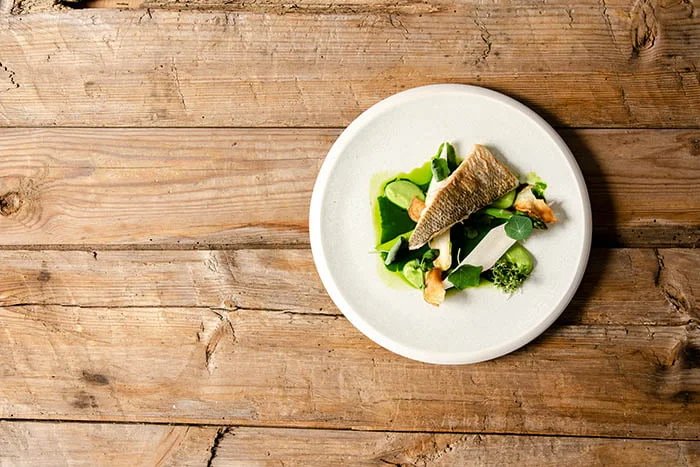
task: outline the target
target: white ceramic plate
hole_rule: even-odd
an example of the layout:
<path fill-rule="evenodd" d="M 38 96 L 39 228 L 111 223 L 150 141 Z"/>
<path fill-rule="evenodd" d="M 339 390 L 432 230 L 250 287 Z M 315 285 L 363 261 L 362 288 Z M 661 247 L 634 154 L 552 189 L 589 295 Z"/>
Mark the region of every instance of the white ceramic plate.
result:
<path fill-rule="evenodd" d="M 333 301 L 354 326 L 379 345 L 408 358 L 431 363 L 448 364 L 472 363 L 499 357 L 528 343 L 553 323 L 569 303 L 579 284 L 586 266 L 591 243 L 591 217 L 589 200 L 581 172 L 570 151 L 554 130 L 534 112 L 511 98 L 487 89 L 462 85 L 434 85 L 411 89 L 392 96 L 371 107 L 351 123 L 332 146 L 319 173 L 313 192 L 310 211 L 310 234 L 313 256 L 322 281 Z M 545 232 L 537 231 L 524 243 L 537 260 L 535 269 L 520 291 L 509 297 L 493 287 L 471 289 L 449 297 L 438 309 L 425 303 L 420 292 L 407 286 L 390 286 L 381 278 L 377 255 L 369 253 L 376 245 L 369 182 L 379 171 L 389 175 L 415 168 L 425 163 L 443 141 L 451 141 L 463 157 L 474 143 L 484 144 L 519 174 L 534 171 L 548 183 L 547 197 L 560 221 Z"/>

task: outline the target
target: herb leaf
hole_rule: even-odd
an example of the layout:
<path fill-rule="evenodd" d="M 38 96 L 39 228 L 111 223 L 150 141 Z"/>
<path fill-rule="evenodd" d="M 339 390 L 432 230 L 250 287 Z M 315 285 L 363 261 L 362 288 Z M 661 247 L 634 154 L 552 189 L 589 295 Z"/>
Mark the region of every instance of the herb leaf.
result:
<path fill-rule="evenodd" d="M 526 265 L 520 265 L 504 259 L 500 259 L 494 266 L 491 271 L 494 285 L 506 293 L 511 294 L 520 287 L 530 274 Z"/>
<path fill-rule="evenodd" d="M 446 160 L 441 158 L 435 158 L 431 160 L 431 169 L 433 174 L 433 178 L 438 182 L 443 180 L 449 176 L 449 171 L 448 164 Z"/>
<path fill-rule="evenodd" d="M 508 236 L 509 237 L 516 240 L 523 240 L 529 237 L 533 229 L 533 225 L 532 221 L 529 217 L 517 215 L 514 215 L 509 219 L 505 225 L 505 231 Z"/>
<path fill-rule="evenodd" d="M 482 266 L 474 266 L 466 264 L 461 266 L 448 275 L 448 279 L 457 289 L 462 290 L 466 288 L 478 286 L 480 282 L 480 274 L 483 268 Z"/>
<path fill-rule="evenodd" d="M 429 249 L 424 253 L 422 258 L 420 262 L 420 267 L 426 272 L 434 268 L 433 262 L 439 255 L 439 250 L 435 249 Z"/>
<path fill-rule="evenodd" d="M 408 242 L 404 237 L 399 237 L 398 239 L 391 248 L 387 254 L 384 261 L 385 265 L 389 265 L 393 263 L 396 259 L 398 254 L 407 246 Z"/>

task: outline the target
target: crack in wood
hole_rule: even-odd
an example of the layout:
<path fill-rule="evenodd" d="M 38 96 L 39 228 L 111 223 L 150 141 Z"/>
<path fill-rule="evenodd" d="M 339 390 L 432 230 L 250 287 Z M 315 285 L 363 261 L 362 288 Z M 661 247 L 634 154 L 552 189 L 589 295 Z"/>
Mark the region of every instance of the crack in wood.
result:
<path fill-rule="evenodd" d="M 608 10 L 608 6 L 605 0 L 601 0 L 602 10 L 602 14 L 604 21 L 609 33 L 612 40 L 614 46 L 619 52 L 619 46 L 617 42 L 613 27 L 610 18 Z"/>
<path fill-rule="evenodd" d="M 455 440 L 447 443 L 442 447 L 438 445 L 437 441 L 433 437 L 432 446 L 432 451 L 419 455 L 412 464 L 415 465 L 427 466 L 435 463 L 444 456 L 456 450 L 462 445 L 470 440 L 470 437 L 476 444 L 481 442 L 479 435 L 471 435 L 465 434 L 460 436 Z"/>
<path fill-rule="evenodd" d="M 408 39 L 410 34 L 408 30 L 401 20 L 400 15 L 393 13 L 389 13 L 388 18 L 389 18 L 389 22 L 392 27 L 401 31 L 404 38 Z"/>
<path fill-rule="evenodd" d="M 477 16 L 472 20 L 479 30 L 481 39 L 484 44 L 484 48 L 479 57 L 474 61 L 475 65 L 481 63 L 485 62 L 489 56 L 492 48 L 491 35 L 488 29 L 481 19 Z"/>
<path fill-rule="evenodd" d="M 573 14 L 574 10 L 573 8 L 568 8 L 564 10 L 567 14 L 569 20 L 568 25 L 568 26 L 571 30 L 573 28 L 574 18 Z"/>
<path fill-rule="evenodd" d="M 655 286 L 658 287 L 667 301 L 673 308 L 676 312 L 686 314 L 692 315 L 692 307 L 688 298 L 684 296 L 680 287 L 673 283 L 673 281 L 667 277 L 664 259 L 658 248 L 654 248 L 654 252 L 656 256 L 658 265 L 654 281 Z"/>
<path fill-rule="evenodd" d="M 233 433 L 231 427 L 223 427 L 218 429 L 209 451 L 210 451 L 210 455 L 207 461 L 206 467 L 211 467 L 215 458 L 216 458 L 220 444 L 226 435 L 230 433 L 235 437 L 235 433 Z"/>
<path fill-rule="evenodd" d="M 173 76 L 177 93 L 179 97 L 180 102 L 184 111 L 187 112 L 188 110 L 186 102 L 184 96 L 182 92 L 181 87 L 179 76 L 177 68 L 175 61 L 175 57 L 172 57 L 171 66 L 171 72 Z M 149 11 L 151 10 L 146 10 Z M 149 15 L 150 17 L 150 12 Z"/>
<path fill-rule="evenodd" d="M 224 336 L 230 334 L 232 344 L 236 345 L 237 338 L 233 324 L 228 316 L 230 312 L 235 310 L 227 310 L 223 311 L 213 308 L 209 308 L 220 320 L 220 322 L 215 329 L 208 341 L 205 348 L 205 365 L 210 375 L 213 371 L 213 362 L 212 358 Z"/>
<path fill-rule="evenodd" d="M 0 70 L 4 71 L 7 75 L 7 79 L 10 85 L 10 87 L 0 91 L 2 93 L 15 89 L 20 88 L 20 84 L 16 81 L 15 77 L 16 75 L 14 71 L 10 69 L 5 65 L 0 62 Z"/>

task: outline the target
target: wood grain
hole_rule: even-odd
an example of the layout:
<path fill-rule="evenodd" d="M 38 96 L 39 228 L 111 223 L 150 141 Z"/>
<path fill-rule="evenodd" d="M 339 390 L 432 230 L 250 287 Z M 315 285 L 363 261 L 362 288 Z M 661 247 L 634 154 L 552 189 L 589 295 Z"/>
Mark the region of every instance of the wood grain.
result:
<path fill-rule="evenodd" d="M 655 440 L 491 435 L 412 433 L 260 428 L 235 426 L 217 427 L 84 423 L 22 422 L 2 421 L 0 428 L 0 464 L 25 465 L 173 465 L 310 466 L 346 465 L 369 466 L 404 465 L 417 467 L 467 465 L 499 466 L 516 463 L 525 466 L 558 466 L 564 464 L 575 466 L 602 465 L 663 465 L 692 466 L 700 462 L 700 442 Z"/>
<path fill-rule="evenodd" d="M 700 376 L 698 365 L 700 330 L 696 322 L 678 326 L 556 325 L 524 349 L 490 362 L 464 366 L 437 366 L 410 361 L 377 347 L 340 316 L 249 310 L 230 311 L 198 308 L 84 308 L 79 306 L 29 306 L 0 307 L 0 344 L 7 356 L 1 361 L 0 418 L 241 424 L 276 426 L 389 430 L 553 434 L 698 439 Z"/>
<path fill-rule="evenodd" d="M 45 305 L 61 305 L 87 307 L 189 307 L 291 311 L 299 313 L 339 314 L 319 281 L 309 250 L 237 250 L 233 251 L 98 251 L 93 252 L 35 251 L 0 251 L 0 306 Z M 700 251 L 694 250 L 594 249 L 581 287 L 559 322 L 567 324 L 663 325 L 681 325 L 700 318 L 695 289 L 700 281 Z"/>
<path fill-rule="evenodd" d="M 307 8 L 247 7 L 238 12 L 84 9 L 42 14 L 9 15 L 0 20 L 0 126 L 111 126 L 342 127 L 375 102 L 403 89 L 431 83 L 472 83 L 503 91 L 533 107 L 557 126 L 596 127 L 700 127 L 699 34 L 700 23 L 691 2 L 678 0 L 648 1 L 612 0 L 604 2 L 589 0 L 573 7 L 564 0 L 526 2 L 427 1 L 405 9 L 381 5 L 352 13 L 344 4 L 323 13 Z M 15 6 L 16 14 L 34 2 L 28 0 Z M 70 2 L 50 2 L 66 7 Z"/>
<path fill-rule="evenodd" d="M 694 442 L 552 437 L 432 434 L 267 429 L 245 428 L 232 428 L 221 441 L 216 458 L 221 464 L 260 465 L 266 466 L 279 465 L 280 460 L 288 466 L 320 466 L 350 464 L 361 466 L 404 466 L 427 467 L 468 465 L 489 466 L 513 465 L 538 467 L 545 466 L 635 465 L 640 466 L 664 465 L 691 466 L 700 462 L 700 443 Z"/>
<path fill-rule="evenodd" d="M 46 248 L 67 246 L 103 248 L 112 245 L 135 245 L 142 248 L 297 246 L 308 246 L 308 207 L 315 176 L 339 130 L 313 129 L 2 129 L 0 143 L 0 244 L 7 246 L 42 245 Z M 700 173 L 700 133 L 696 130 L 579 130 L 562 132 L 582 167 L 593 203 L 595 244 L 609 246 L 700 246 L 700 192 L 696 189 Z"/>
<path fill-rule="evenodd" d="M 217 432 L 217 427 L 201 427 L 134 424 L 130 425 L 95 423 L 70 423 L 14 422 L 0 421 L 0 465 L 25 466 L 54 466 L 63 465 L 91 467 L 96 465 L 133 466 L 164 466 L 205 465 L 211 456 L 210 449 Z"/>

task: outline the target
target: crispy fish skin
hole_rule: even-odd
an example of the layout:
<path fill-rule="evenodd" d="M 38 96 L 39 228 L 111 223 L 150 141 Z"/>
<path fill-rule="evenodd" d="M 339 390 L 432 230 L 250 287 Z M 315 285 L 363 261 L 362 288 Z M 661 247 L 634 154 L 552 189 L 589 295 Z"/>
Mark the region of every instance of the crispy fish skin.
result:
<path fill-rule="evenodd" d="M 426 200 L 426 208 L 423 212 L 414 231 L 409 239 L 409 249 L 415 249 L 419 248 L 435 236 L 459 222 L 478 210 L 488 205 L 518 186 L 519 182 L 516 176 L 510 170 L 497 160 L 487 148 L 481 145 L 475 145 L 457 169 L 445 180 L 443 185 L 430 200 Z"/>

